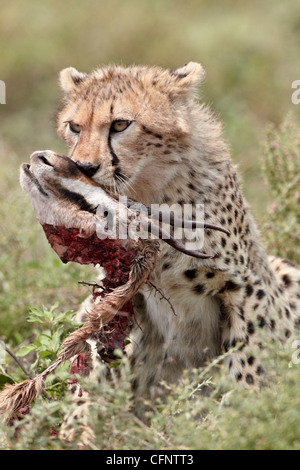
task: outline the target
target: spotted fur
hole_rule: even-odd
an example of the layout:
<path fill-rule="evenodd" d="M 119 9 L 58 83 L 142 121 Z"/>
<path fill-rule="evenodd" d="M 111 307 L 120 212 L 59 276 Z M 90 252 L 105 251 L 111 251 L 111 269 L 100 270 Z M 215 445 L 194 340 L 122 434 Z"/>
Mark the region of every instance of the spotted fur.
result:
<path fill-rule="evenodd" d="M 237 173 L 223 138 L 221 126 L 209 109 L 195 98 L 196 90 L 204 75 L 202 67 L 195 63 L 190 63 L 180 69 L 174 71 L 153 67 L 136 66 L 127 68 L 110 66 L 99 69 L 89 75 L 80 73 L 72 68 L 61 71 L 60 81 L 64 94 L 63 106 L 57 116 L 58 132 L 70 147 L 70 157 L 84 169 L 92 169 L 94 180 L 149 206 L 153 204 L 204 204 L 206 221 L 218 224 L 229 230 L 230 234 L 206 230 L 203 252 L 216 254 L 213 259 L 200 260 L 186 256 L 163 244 L 159 261 L 150 281 L 162 291 L 170 303 L 147 285 L 141 289 L 135 300 L 136 327 L 133 336 L 132 366 L 135 377 L 133 385 L 136 397 L 143 397 L 152 392 L 161 378 L 172 381 L 177 380 L 184 368 L 195 368 L 232 347 L 240 345 L 239 349 L 230 356 L 228 363 L 231 375 L 246 387 L 258 387 L 264 370 L 257 356 L 257 331 L 265 331 L 277 341 L 288 339 L 300 319 L 300 271 L 289 261 L 267 256 L 249 208 L 242 193 Z M 116 121 L 127 121 L 131 123 L 121 132 L 115 132 L 113 126 Z M 77 129 L 79 133 L 70 130 L 70 123 Z"/>

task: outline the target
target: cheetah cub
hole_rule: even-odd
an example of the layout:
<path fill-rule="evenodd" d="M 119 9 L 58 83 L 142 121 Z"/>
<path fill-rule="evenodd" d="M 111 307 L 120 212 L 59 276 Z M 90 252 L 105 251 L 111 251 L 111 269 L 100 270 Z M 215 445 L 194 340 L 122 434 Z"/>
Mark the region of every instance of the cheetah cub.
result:
<path fill-rule="evenodd" d="M 259 234 L 241 190 L 236 171 L 223 138 L 221 126 L 207 106 L 197 101 L 195 91 L 205 75 L 201 64 L 191 62 L 174 71 L 157 67 L 135 66 L 129 67 L 107 66 L 87 75 L 72 68 L 63 69 L 59 77 L 64 96 L 62 107 L 57 116 L 58 133 L 69 146 L 71 159 L 75 161 L 81 171 L 97 182 L 148 207 L 153 204 L 174 206 L 175 216 L 181 216 L 180 210 L 187 204 L 192 205 L 194 218 L 196 203 L 204 206 L 204 220 L 225 227 L 230 234 L 206 230 L 202 252 L 215 255 L 207 259 L 197 259 L 178 252 L 168 245 L 161 243 L 161 254 L 150 281 L 164 293 L 164 298 L 148 285 L 144 285 L 134 300 L 136 325 L 132 334 L 132 366 L 135 378 L 133 385 L 136 397 L 143 397 L 154 390 L 160 379 L 176 382 L 184 368 L 196 368 L 235 345 L 241 345 L 228 359 L 229 371 L 235 379 L 247 387 L 259 387 L 263 369 L 257 356 L 257 331 L 264 330 L 278 342 L 290 336 L 300 317 L 300 271 L 289 261 L 267 256 Z M 80 193 L 80 189 L 72 181 L 72 191 Z"/>

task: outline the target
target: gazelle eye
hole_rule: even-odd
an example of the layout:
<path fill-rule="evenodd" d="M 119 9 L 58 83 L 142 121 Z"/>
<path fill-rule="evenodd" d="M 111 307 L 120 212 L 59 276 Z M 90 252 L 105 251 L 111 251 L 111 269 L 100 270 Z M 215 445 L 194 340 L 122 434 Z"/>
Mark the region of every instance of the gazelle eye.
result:
<path fill-rule="evenodd" d="M 122 120 L 118 120 L 120 121 L 114 121 L 111 126 L 111 130 L 114 132 L 121 132 L 125 130 L 130 125 L 132 121 Z"/>
<path fill-rule="evenodd" d="M 76 134 L 79 134 L 81 131 L 81 126 L 77 124 L 73 123 L 75 122 L 70 121 L 69 123 L 69 127 L 70 131 Z"/>

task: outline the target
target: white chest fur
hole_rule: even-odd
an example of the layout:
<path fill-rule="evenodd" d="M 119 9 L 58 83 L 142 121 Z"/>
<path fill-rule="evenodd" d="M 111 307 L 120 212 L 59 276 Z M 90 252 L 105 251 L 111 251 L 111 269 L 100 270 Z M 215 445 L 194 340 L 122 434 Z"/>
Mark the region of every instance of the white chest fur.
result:
<path fill-rule="evenodd" d="M 213 297 L 198 296 L 192 295 L 189 289 L 179 288 L 177 292 L 170 292 L 162 287 L 164 295 L 166 296 L 174 307 L 175 313 L 166 299 L 162 298 L 161 294 L 145 285 L 142 290 L 146 303 L 146 307 L 147 313 L 153 325 L 164 339 L 165 345 L 165 350 L 168 354 L 183 361 L 186 367 L 197 367 L 203 363 L 204 358 L 214 356 L 219 352 L 220 336 L 219 326 L 220 308 L 218 300 Z"/>

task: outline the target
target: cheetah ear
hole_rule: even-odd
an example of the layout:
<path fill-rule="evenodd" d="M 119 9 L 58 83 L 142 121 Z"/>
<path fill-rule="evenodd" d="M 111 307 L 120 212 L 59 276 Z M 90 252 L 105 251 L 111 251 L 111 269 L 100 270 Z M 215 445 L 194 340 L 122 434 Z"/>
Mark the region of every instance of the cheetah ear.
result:
<path fill-rule="evenodd" d="M 182 67 L 170 73 L 173 79 L 173 87 L 172 91 L 176 94 L 184 93 L 192 91 L 193 92 L 205 77 L 205 72 L 203 68 L 199 63 L 194 62 L 190 62 L 183 67 Z"/>
<path fill-rule="evenodd" d="M 67 94 L 75 90 L 78 86 L 87 76 L 87 74 L 79 72 L 75 68 L 71 67 L 62 70 L 59 75 L 59 82 L 62 89 Z"/>

